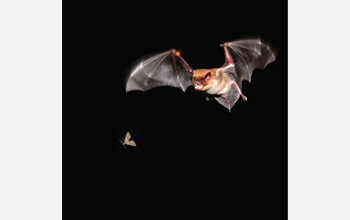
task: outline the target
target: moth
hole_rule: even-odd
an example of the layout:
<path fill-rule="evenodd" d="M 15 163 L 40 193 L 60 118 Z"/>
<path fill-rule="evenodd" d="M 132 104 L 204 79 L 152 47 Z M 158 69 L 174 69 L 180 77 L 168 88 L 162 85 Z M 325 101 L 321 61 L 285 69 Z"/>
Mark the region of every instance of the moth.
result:
<path fill-rule="evenodd" d="M 215 98 L 219 103 L 231 112 L 231 109 L 240 97 L 245 101 L 249 100 L 242 92 L 242 81 L 246 80 L 250 83 L 252 74 L 255 69 L 264 69 L 270 63 L 275 61 L 277 52 L 266 43 L 262 42 L 260 38 L 256 39 L 242 39 L 224 43 L 220 45 L 224 50 L 225 58 L 225 62 L 223 66 L 219 68 L 205 69 L 199 69 L 193 70 L 190 65 L 186 62 L 180 54 L 182 52 L 174 49 L 157 54 L 145 60 L 138 65 L 130 75 L 127 81 L 126 88 L 126 92 L 137 90 L 145 91 L 160 86 L 170 86 L 182 89 L 184 93 L 189 86 L 194 86 L 195 90 L 204 91 Z"/>
<path fill-rule="evenodd" d="M 122 140 L 124 141 L 119 140 L 126 150 L 126 146 L 124 145 L 128 145 L 134 147 L 135 147 L 137 146 L 134 140 L 130 140 L 131 136 L 132 135 L 128 132 L 127 132 L 125 137 L 126 138 Z"/>

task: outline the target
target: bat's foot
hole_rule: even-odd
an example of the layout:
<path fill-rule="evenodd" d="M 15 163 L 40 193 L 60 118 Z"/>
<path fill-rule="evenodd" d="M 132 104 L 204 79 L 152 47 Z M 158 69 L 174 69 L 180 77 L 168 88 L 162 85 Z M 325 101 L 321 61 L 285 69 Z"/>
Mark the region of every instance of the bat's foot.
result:
<path fill-rule="evenodd" d="M 205 101 L 210 101 L 212 99 L 209 97 L 204 98 L 207 100 Z"/>
<path fill-rule="evenodd" d="M 240 95 L 241 95 L 243 100 L 246 101 L 249 99 L 241 93 Z"/>

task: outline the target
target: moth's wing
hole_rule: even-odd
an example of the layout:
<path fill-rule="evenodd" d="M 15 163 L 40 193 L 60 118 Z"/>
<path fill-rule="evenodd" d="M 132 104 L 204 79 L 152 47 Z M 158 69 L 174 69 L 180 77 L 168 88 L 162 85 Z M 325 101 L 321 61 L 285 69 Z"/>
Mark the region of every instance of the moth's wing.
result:
<path fill-rule="evenodd" d="M 132 137 L 131 136 L 130 132 L 127 131 L 125 136 L 125 140 L 127 140 L 130 141 L 128 140 Z"/>
<path fill-rule="evenodd" d="M 180 55 L 174 50 L 170 50 L 151 57 L 148 59 L 140 63 L 131 74 L 127 82 L 126 91 L 138 90 L 145 91 L 156 87 L 163 86 L 170 86 L 182 89 L 184 92 L 192 83 L 192 69 Z"/>
<path fill-rule="evenodd" d="M 136 147 L 136 145 L 135 141 L 131 140 L 132 141 L 129 141 L 128 145 Z"/>
<path fill-rule="evenodd" d="M 260 38 L 254 39 L 246 39 L 229 42 L 223 44 L 225 51 L 226 62 L 222 68 L 224 68 L 226 74 L 233 75 L 236 79 L 237 84 L 239 85 L 240 89 L 242 89 L 242 81 L 246 80 L 250 83 L 252 74 L 255 69 L 263 69 L 270 63 L 274 61 L 277 55 L 277 49 L 272 46 L 266 42 L 262 42 Z M 230 60 L 232 60 L 235 66 L 230 66 Z"/>
<path fill-rule="evenodd" d="M 129 132 L 127 132 L 125 138 L 124 143 L 130 145 L 130 140 L 131 136 Z"/>
<path fill-rule="evenodd" d="M 130 141 L 131 135 L 128 131 L 126 134 L 125 141 L 124 143 L 131 146 L 136 146 L 136 145 L 135 141 L 131 140 Z"/>

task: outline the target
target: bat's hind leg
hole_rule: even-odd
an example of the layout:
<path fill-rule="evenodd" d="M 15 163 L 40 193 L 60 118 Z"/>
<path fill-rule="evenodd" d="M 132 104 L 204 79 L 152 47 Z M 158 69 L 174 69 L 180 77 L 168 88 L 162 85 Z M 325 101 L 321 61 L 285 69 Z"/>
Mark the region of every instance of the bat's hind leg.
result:
<path fill-rule="evenodd" d="M 241 96 L 244 101 L 247 101 L 249 99 L 241 93 L 240 94 Z"/>
<path fill-rule="evenodd" d="M 239 91 L 240 95 L 244 101 L 247 101 L 249 99 L 244 95 L 243 94 L 240 89 L 236 82 L 232 80 L 231 83 L 234 84 L 238 91 Z"/>

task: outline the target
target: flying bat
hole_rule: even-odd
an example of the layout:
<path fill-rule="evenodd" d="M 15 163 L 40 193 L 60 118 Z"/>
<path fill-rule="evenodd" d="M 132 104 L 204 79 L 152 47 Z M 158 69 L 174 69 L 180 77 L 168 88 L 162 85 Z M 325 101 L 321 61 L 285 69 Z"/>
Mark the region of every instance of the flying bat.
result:
<path fill-rule="evenodd" d="M 260 39 L 242 39 L 226 43 L 219 45 L 224 48 L 225 58 L 225 62 L 223 66 L 219 68 L 205 69 L 199 69 L 193 70 L 190 65 L 186 62 L 180 54 L 181 50 L 177 51 L 174 49 L 155 55 L 140 63 L 131 74 L 127 80 L 126 91 L 139 90 L 144 91 L 161 86 L 170 86 L 182 89 L 184 93 L 189 86 L 194 86 L 195 90 L 204 91 L 213 96 L 223 106 L 230 110 L 241 96 L 244 101 L 248 100 L 246 96 L 242 94 L 242 81 L 246 80 L 250 83 L 252 74 L 255 69 L 264 69 L 267 65 L 275 60 L 277 53 L 267 43 L 263 43 Z"/>

